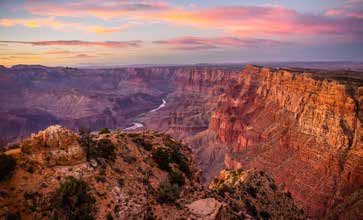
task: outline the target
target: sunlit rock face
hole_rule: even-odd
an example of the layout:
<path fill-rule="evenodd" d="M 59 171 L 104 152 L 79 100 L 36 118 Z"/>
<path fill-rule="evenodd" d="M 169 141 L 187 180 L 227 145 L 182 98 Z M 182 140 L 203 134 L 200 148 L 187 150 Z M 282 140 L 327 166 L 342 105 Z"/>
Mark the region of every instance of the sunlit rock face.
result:
<path fill-rule="evenodd" d="M 223 143 L 228 143 L 231 147 L 224 160 L 226 168 L 260 168 L 271 174 L 278 183 L 283 183 L 297 201 L 313 216 L 323 216 L 344 198 L 359 189 L 363 182 L 362 169 L 363 164 L 361 134 L 361 104 L 360 83 L 348 82 L 341 80 L 324 80 L 307 73 L 247 66 L 242 72 L 237 83 L 231 90 L 227 91 L 218 108 L 212 114 L 209 129 L 217 133 L 217 140 Z"/>
<path fill-rule="evenodd" d="M 30 138 L 25 139 L 20 142 L 20 146 L 22 150 L 31 160 L 46 166 L 65 165 L 72 165 L 81 163 L 86 161 L 86 154 L 84 150 L 79 143 L 79 139 L 78 135 L 69 130 L 58 125 L 53 125 L 42 131 L 41 131 L 36 134 L 32 134 Z"/>

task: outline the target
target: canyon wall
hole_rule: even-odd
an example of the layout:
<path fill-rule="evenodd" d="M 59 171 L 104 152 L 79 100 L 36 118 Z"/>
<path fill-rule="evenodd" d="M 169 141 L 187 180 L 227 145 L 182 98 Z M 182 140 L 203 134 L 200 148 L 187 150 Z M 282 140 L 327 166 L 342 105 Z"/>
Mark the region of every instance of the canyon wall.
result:
<path fill-rule="evenodd" d="M 242 70 L 230 70 L 194 68 L 176 70 L 175 92 L 168 94 L 168 105 L 159 112 L 146 117 L 145 122 L 148 128 L 158 129 L 171 134 L 192 146 L 198 165 L 203 171 L 204 181 L 208 182 L 224 167 L 234 169 L 258 168 L 267 171 L 286 191 L 290 191 L 293 197 L 310 216 L 320 218 L 325 216 L 344 217 L 345 210 L 335 213 L 340 203 L 349 204 L 344 207 L 352 211 L 352 216 L 359 216 L 358 211 L 362 206 L 362 194 L 360 187 L 363 183 L 363 158 L 361 130 L 363 90 L 360 73 L 339 71 L 332 72 L 296 69 L 274 69 L 251 66 L 247 66 Z"/>
<path fill-rule="evenodd" d="M 218 107 L 212 114 L 208 130 L 215 132 L 217 141 L 229 144 L 230 148 L 224 159 L 225 167 L 234 169 L 254 167 L 265 170 L 273 176 L 277 182 L 283 184 L 310 215 L 320 217 L 325 216 L 327 210 L 332 209 L 347 196 L 359 189 L 363 182 L 363 155 L 361 137 L 361 94 L 362 88 L 359 84 L 328 79 L 314 79 L 314 75 L 290 70 L 261 68 L 248 65 L 241 73 L 235 85 L 227 90 L 223 97 L 220 97 Z"/>

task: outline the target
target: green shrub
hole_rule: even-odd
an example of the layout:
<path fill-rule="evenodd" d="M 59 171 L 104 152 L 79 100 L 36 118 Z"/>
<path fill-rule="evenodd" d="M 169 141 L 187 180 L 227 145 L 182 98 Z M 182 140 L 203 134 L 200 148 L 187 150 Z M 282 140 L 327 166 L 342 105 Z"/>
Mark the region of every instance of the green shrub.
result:
<path fill-rule="evenodd" d="M 233 193 L 233 189 L 230 187 L 224 184 L 222 184 L 215 190 L 217 194 L 223 197 L 225 196 L 225 193 Z"/>
<path fill-rule="evenodd" d="M 127 136 L 133 138 L 140 136 L 139 135 L 139 133 L 127 133 Z"/>
<path fill-rule="evenodd" d="M 273 183 L 272 184 L 271 182 L 270 187 L 273 191 L 276 191 L 277 190 L 277 186 Z"/>
<path fill-rule="evenodd" d="M 158 165 L 159 168 L 166 171 L 169 171 L 170 167 L 169 165 L 170 161 L 170 156 L 166 149 L 161 148 L 157 148 L 152 154 L 152 157 Z"/>
<path fill-rule="evenodd" d="M 111 213 L 108 213 L 106 216 L 106 220 L 113 220 L 114 219 Z"/>
<path fill-rule="evenodd" d="M 246 190 L 248 194 L 252 196 L 254 198 L 258 197 L 257 196 L 257 189 L 256 188 L 252 186 L 248 186 Z"/>
<path fill-rule="evenodd" d="M 22 153 L 30 155 L 28 154 L 31 154 L 31 147 L 25 143 L 20 147 Z"/>
<path fill-rule="evenodd" d="M 171 184 L 178 184 L 176 185 L 181 186 L 185 184 L 185 179 L 182 172 L 178 169 L 173 169 L 169 171 L 168 177 L 170 181 Z"/>
<path fill-rule="evenodd" d="M 131 164 L 135 163 L 137 161 L 136 157 L 127 155 L 126 155 L 122 157 L 124 158 L 123 159 L 126 163 Z"/>
<path fill-rule="evenodd" d="M 107 128 L 102 128 L 101 130 L 100 128 L 99 134 L 106 134 L 110 133 L 110 130 Z"/>
<path fill-rule="evenodd" d="M 21 216 L 19 212 L 15 212 L 17 213 L 6 213 L 5 218 L 7 220 L 21 220 Z"/>
<path fill-rule="evenodd" d="M 152 144 L 147 141 L 146 140 L 142 138 L 137 137 L 135 138 L 134 138 L 131 140 L 139 146 L 142 147 L 146 150 L 148 151 L 152 150 Z"/>
<path fill-rule="evenodd" d="M 16 160 L 11 156 L 6 155 L 4 154 L 0 154 L 0 181 L 6 180 L 10 178 L 12 176 L 14 169 L 15 171 L 16 164 Z"/>
<path fill-rule="evenodd" d="M 94 197 L 89 194 L 90 189 L 87 183 L 81 180 L 78 180 L 72 176 L 69 176 L 61 185 L 59 189 L 57 190 L 53 200 L 53 206 L 55 209 L 55 216 L 64 216 L 70 220 L 82 219 L 89 220 L 94 219 L 92 214 L 94 210 L 95 206 L 95 201 Z"/>
<path fill-rule="evenodd" d="M 87 160 L 88 162 L 92 157 L 92 152 L 96 146 L 95 140 L 94 142 L 91 136 L 90 131 L 90 130 L 86 128 L 81 128 L 79 129 L 79 133 L 80 137 L 78 143 L 85 149 Z"/>
<path fill-rule="evenodd" d="M 172 140 L 171 137 L 167 136 L 163 138 L 164 145 L 173 150 L 178 150 L 181 146 L 182 145 Z"/>
<path fill-rule="evenodd" d="M 175 151 L 174 149 L 171 155 L 171 162 L 172 162 L 178 165 L 179 169 L 182 171 L 189 177 L 191 176 L 191 172 L 189 168 L 189 165 L 186 158 L 185 157 L 180 151 L 176 149 Z"/>
<path fill-rule="evenodd" d="M 170 179 L 164 179 L 160 184 L 158 189 L 156 193 L 157 201 L 160 203 L 172 203 L 176 201 L 179 197 L 180 191 L 180 187 L 176 184 L 171 184 L 169 180 Z"/>
<path fill-rule="evenodd" d="M 271 219 L 271 215 L 266 211 L 262 211 L 261 210 L 260 215 L 263 220 L 267 220 Z"/>
<path fill-rule="evenodd" d="M 252 206 L 251 203 L 247 200 L 245 200 L 245 207 L 247 211 L 247 213 L 253 217 L 257 217 L 258 213 L 256 208 L 253 204 Z"/>
<path fill-rule="evenodd" d="M 104 139 L 106 138 L 99 140 L 97 143 L 97 147 L 93 153 L 96 158 L 102 158 L 106 159 L 111 160 L 113 161 L 116 157 L 115 148 L 116 150 L 116 148 L 112 142 L 108 139 Z"/>

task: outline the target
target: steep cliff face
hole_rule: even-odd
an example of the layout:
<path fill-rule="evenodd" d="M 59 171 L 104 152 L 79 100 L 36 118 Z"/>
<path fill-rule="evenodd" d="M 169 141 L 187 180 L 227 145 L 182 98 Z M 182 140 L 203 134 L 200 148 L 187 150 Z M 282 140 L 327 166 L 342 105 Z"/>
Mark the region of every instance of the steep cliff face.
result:
<path fill-rule="evenodd" d="M 273 176 L 278 183 L 283 183 L 297 201 L 313 216 L 323 216 L 328 208 L 333 206 L 343 198 L 358 189 L 363 183 L 362 166 L 363 162 L 362 151 L 360 117 L 360 92 L 359 84 L 327 80 L 314 79 L 311 74 L 247 66 L 241 73 L 237 83 L 225 93 L 220 99 L 217 110 L 212 114 L 209 129 L 217 133 L 217 140 L 223 143 L 228 143 L 231 147 L 225 158 L 226 167 L 235 169 L 240 168 L 255 167 L 265 170 Z"/>

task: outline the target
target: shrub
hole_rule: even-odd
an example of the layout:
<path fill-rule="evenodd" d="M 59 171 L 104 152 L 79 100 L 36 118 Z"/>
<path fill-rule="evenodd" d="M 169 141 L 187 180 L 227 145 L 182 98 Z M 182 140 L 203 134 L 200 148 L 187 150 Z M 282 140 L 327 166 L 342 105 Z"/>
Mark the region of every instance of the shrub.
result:
<path fill-rule="evenodd" d="M 94 219 L 92 213 L 94 209 L 94 205 L 95 201 L 94 197 L 89 194 L 90 189 L 87 183 L 81 180 L 78 180 L 72 176 L 68 176 L 65 181 L 61 185 L 59 189 L 56 192 L 53 202 L 53 206 L 55 209 L 55 215 L 57 216 L 62 215 L 66 217 L 66 219 L 74 220 L 79 219 L 86 219 L 84 220 Z"/>
<path fill-rule="evenodd" d="M 92 157 L 92 152 L 94 149 L 96 145 L 96 144 L 93 140 L 90 133 L 90 130 L 86 128 L 79 128 L 79 132 L 80 136 L 79 140 L 79 144 L 85 149 L 86 153 L 87 161 L 89 161 Z"/>
<path fill-rule="evenodd" d="M 114 219 L 111 213 L 108 213 L 106 216 L 106 220 L 113 220 Z"/>
<path fill-rule="evenodd" d="M 21 220 L 21 216 L 19 212 L 15 212 L 17 213 L 8 213 L 5 215 L 5 219 L 8 220 Z"/>
<path fill-rule="evenodd" d="M 254 198 L 258 197 L 257 196 L 257 189 L 256 188 L 252 186 L 248 186 L 246 190 L 248 194 L 252 196 Z"/>
<path fill-rule="evenodd" d="M 226 192 L 231 193 L 233 193 L 233 189 L 230 187 L 224 184 L 222 184 L 215 190 L 217 193 L 217 194 L 223 197 L 224 197 Z"/>
<path fill-rule="evenodd" d="M 178 184 L 176 185 L 181 186 L 185 184 L 185 179 L 182 172 L 178 169 L 174 169 L 170 170 L 168 177 L 170 181 L 171 184 Z"/>
<path fill-rule="evenodd" d="M 30 155 L 28 154 L 31 154 L 31 148 L 28 144 L 24 143 L 20 148 L 22 153 Z"/>
<path fill-rule="evenodd" d="M 102 128 L 101 130 L 100 128 L 99 134 L 106 134 L 110 133 L 110 130 L 107 128 Z"/>
<path fill-rule="evenodd" d="M 14 169 L 15 171 L 16 164 L 16 160 L 11 156 L 6 155 L 4 154 L 0 154 L 0 173 L 1 173 L 0 177 L 0 181 L 6 180 L 12 176 Z"/>
<path fill-rule="evenodd" d="M 273 183 L 272 184 L 271 182 L 270 187 L 273 191 L 276 191 L 277 190 L 277 186 Z"/>
<path fill-rule="evenodd" d="M 180 187 L 176 184 L 171 184 L 169 180 L 170 179 L 164 179 L 160 184 L 158 189 L 156 193 L 158 203 L 172 203 L 176 201 L 179 197 L 180 191 Z"/>
<path fill-rule="evenodd" d="M 126 163 L 131 164 L 135 163 L 137 159 L 133 156 L 129 156 L 125 155 L 124 157 L 123 155 L 123 159 Z"/>
<path fill-rule="evenodd" d="M 187 160 L 184 155 L 181 154 L 179 150 L 174 150 L 171 155 L 171 162 L 172 162 L 178 165 L 179 169 L 182 171 L 189 177 L 191 176 L 191 174 Z"/>
<path fill-rule="evenodd" d="M 163 138 L 164 145 L 171 149 L 176 150 L 178 150 L 180 147 L 182 145 L 174 141 L 168 136 L 167 136 Z"/>
<path fill-rule="evenodd" d="M 258 213 L 256 208 L 253 204 L 252 206 L 248 200 L 245 200 L 245 208 L 247 209 L 247 213 L 253 217 L 257 217 Z"/>
<path fill-rule="evenodd" d="M 115 148 L 116 150 L 116 148 L 112 142 L 108 139 L 102 139 L 97 142 L 97 147 L 93 153 L 96 158 L 102 158 L 106 159 L 111 160 L 113 161 L 116 157 Z"/>
<path fill-rule="evenodd" d="M 160 169 L 167 171 L 170 169 L 169 162 L 170 162 L 170 158 L 169 154 L 166 149 L 158 148 L 152 153 L 152 156 L 155 161 L 158 165 Z"/>
<path fill-rule="evenodd" d="M 152 150 L 152 144 L 145 140 L 141 138 L 137 137 L 138 138 L 133 138 L 132 141 L 137 144 L 137 145 L 142 147 L 146 150 L 148 151 Z"/>
<path fill-rule="evenodd" d="M 271 219 L 271 215 L 267 212 L 266 211 L 262 211 L 261 210 L 260 215 L 263 220 L 266 220 Z"/>
<path fill-rule="evenodd" d="M 286 191 L 288 192 L 285 192 L 286 196 L 291 199 L 292 199 L 292 196 L 290 191 Z"/>

